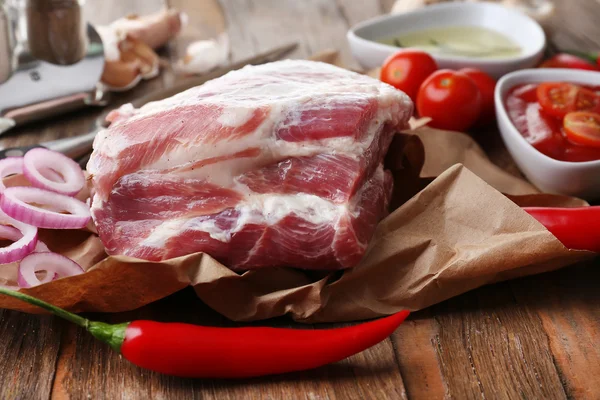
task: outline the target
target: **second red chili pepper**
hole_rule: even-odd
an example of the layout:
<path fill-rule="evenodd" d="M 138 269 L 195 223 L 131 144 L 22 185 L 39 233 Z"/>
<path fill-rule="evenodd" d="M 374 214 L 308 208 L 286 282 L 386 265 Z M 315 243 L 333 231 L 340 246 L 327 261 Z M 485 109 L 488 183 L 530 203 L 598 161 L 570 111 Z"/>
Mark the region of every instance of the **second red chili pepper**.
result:
<path fill-rule="evenodd" d="M 98 339 L 108 344 L 135 365 L 161 373 L 183 377 L 206 378 L 237 378 L 252 377 L 311 369 L 341 360 L 364 350 L 386 339 L 409 315 L 409 311 L 403 311 L 384 318 L 347 327 L 328 329 L 295 329 L 259 327 L 226 328 L 208 327 L 179 323 L 163 323 L 143 320 L 114 325 L 91 321 L 20 292 L 0 288 L 0 293 L 13 297 L 45 309 L 86 329 Z"/>
<path fill-rule="evenodd" d="M 569 249 L 582 250 L 586 250 L 594 252 L 600 252 L 600 206 L 590 206 L 592 207 L 563 208 L 527 207 L 523 209 L 540 222 L 559 240 Z"/>
<path fill-rule="evenodd" d="M 588 61 L 593 64 L 600 66 L 600 52 L 596 51 L 589 51 L 569 50 L 565 50 L 565 53 L 571 54 L 581 58 Z"/>
<path fill-rule="evenodd" d="M 581 58 L 581 52 L 576 55 L 565 53 L 560 53 L 541 63 L 539 67 L 542 68 L 561 68 L 578 69 L 596 71 L 600 69 L 596 63 L 596 58 L 592 61 L 590 57 Z"/>

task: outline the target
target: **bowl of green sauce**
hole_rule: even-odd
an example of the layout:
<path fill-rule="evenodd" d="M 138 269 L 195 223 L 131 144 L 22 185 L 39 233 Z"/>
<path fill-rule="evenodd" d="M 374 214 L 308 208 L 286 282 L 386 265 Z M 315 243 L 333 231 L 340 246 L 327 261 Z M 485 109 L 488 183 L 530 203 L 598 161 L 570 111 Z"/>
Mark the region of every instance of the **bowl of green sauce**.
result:
<path fill-rule="evenodd" d="M 417 48 L 430 53 L 436 60 L 440 68 L 457 69 L 467 67 L 478 68 L 497 78 L 515 70 L 534 66 L 541 60 L 546 43 L 544 31 L 536 21 L 518 11 L 491 3 L 441 3 L 403 14 L 381 16 L 359 24 L 349 31 L 347 37 L 353 55 L 364 69 L 379 67 L 389 55 L 403 48 Z"/>

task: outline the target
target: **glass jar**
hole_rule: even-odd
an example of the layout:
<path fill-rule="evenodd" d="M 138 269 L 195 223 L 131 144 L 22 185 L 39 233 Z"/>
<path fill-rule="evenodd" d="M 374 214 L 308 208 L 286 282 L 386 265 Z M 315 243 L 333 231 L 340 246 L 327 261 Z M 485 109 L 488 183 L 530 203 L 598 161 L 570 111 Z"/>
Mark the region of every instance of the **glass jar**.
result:
<path fill-rule="evenodd" d="M 60 65 L 71 65 L 81 60 L 86 54 L 88 42 L 86 33 L 87 27 L 83 17 L 83 0 L 26 0 L 25 7 L 25 16 L 27 28 L 27 45 L 32 56 L 37 59 Z"/>
<path fill-rule="evenodd" d="M 0 0 L 0 84 L 6 81 L 12 74 L 14 65 L 13 64 L 14 58 L 13 56 L 14 44 L 11 23 L 8 10 L 8 5 L 2 0 Z"/>

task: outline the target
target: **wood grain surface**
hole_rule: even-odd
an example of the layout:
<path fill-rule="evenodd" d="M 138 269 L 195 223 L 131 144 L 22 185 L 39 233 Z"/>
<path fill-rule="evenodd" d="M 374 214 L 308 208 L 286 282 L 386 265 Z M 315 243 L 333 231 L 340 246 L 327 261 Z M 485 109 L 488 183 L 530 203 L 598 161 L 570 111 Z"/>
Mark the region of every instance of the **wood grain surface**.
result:
<path fill-rule="evenodd" d="M 180 379 L 163 376 L 139 369 L 80 329 L 50 316 L 32 316 L 0 309 L 0 399 L 240 399 L 446 399 L 600 399 L 600 292 L 597 288 L 600 280 L 600 262 L 594 260 L 554 272 L 484 287 L 416 313 L 387 340 L 369 350 L 336 364 L 311 371 L 272 377 L 234 381 Z M 232 60 L 238 60 L 295 40 L 301 45 L 291 57 L 302 58 L 325 49 L 339 49 L 344 63 L 355 67 L 344 37 L 350 25 L 390 10 L 393 0 L 221 0 L 222 12 L 216 0 L 171 0 L 170 4 L 189 12 L 191 21 L 200 26 L 207 17 L 204 10 L 210 7 L 213 23 L 229 33 Z M 600 49 L 600 0 L 556 0 L 557 12 L 551 24 L 551 41 L 561 48 Z M 133 319 L 150 319 L 222 326 L 237 326 L 200 303 L 191 288 L 129 313 L 88 316 L 108 322 L 120 322 Z M 2 138 L 2 146 L 23 145 L 86 132 L 100 110 L 89 109 L 19 129 Z M 87 0 L 86 15 L 93 23 L 106 23 L 126 14 L 153 12 L 164 5 L 162 0 Z M 495 163 L 516 174 L 520 173 L 494 130 L 480 134 L 478 139 Z M 117 104 L 174 82 L 174 76 L 168 72 L 127 94 L 113 98 Z M 161 53 L 162 57 L 173 60 L 180 56 L 185 45 L 178 41 Z M 186 31 L 183 40 L 189 41 L 212 33 L 199 28 Z M 282 318 L 262 323 L 278 326 L 294 326 L 288 319 Z"/>

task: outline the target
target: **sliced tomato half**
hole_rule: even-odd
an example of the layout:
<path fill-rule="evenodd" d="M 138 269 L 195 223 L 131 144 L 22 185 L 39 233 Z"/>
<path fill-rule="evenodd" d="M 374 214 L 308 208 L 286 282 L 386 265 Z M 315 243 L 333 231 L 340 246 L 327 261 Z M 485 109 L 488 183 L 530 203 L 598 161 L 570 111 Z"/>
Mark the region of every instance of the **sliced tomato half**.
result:
<path fill-rule="evenodd" d="M 561 82 L 547 82 L 539 85 L 536 90 L 536 94 L 538 102 L 542 107 L 545 113 L 558 118 L 564 118 L 568 112 L 583 111 L 600 112 L 600 96 L 593 91 L 574 84 Z"/>
<path fill-rule="evenodd" d="M 600 114 L 591 112 L 583 112 L 579 111 L 569 113 L 564 117 L 563 126 L 568 139 L 572 142 L 579 145 L 590 147 L 600 148 Z"/>
<path fill-rule="evenodd" d="M 600 113 L 600 96 L 595 92 L 591 90 L 584 88 L 580 87 L 577 94 L 575 102 L 575 109 L 572 111 L 587 111 L 596 113 Z"/>

